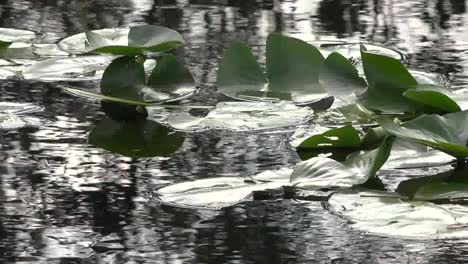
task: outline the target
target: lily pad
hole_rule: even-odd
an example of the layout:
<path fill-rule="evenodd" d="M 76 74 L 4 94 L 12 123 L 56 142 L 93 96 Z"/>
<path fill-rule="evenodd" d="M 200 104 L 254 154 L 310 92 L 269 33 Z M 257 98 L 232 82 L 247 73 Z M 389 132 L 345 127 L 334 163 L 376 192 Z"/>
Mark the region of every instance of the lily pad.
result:
<path fill-rule="evenodd" d="M 129 157 L 136 158 L 162 156 L 169 156 L 180 148 L 184 141 L 184 137 L 179 133 L 177 133 L 168 128 L 150 120 L 143 119 L 139 119 L 124 121 L 117 121 L 107 118 L 97 124 L 89 136 L 89 143 L 95 146 L 102 148 L 111 152 Z"/>
<path fill-rule="evenodd" d="M 67 37 L 62 40 L 58 43 L 59 48 L 71 54 L 82 54 L 87 52 L 86 43 L 87 38 L 85 32 Z M 92 31 L 93 33 L 98 34 L 103 37 L 109 40 L 112 40 L 113 43 L 119 44 L 124 46 L 128 45 L 128 36 L 130 29 L 128 28 L 108 28 L 106 29 L 101 29 Z"/>
<path fill-rule="evenodd" d="M 430 239 L 463 238 L 468 237 L 468 231 L 466 227 L 468 224 L 468 207 L 459 205 L 446 204 L 438 205 L 429 202 L 419 201 L 402 201 L 398 194 L 394 193 L 375 191 L 365 191 L 361 192 L 353 191 L 348 192 L 343 192 L 332 194 L 326 206 L 333 212 L 348 221 L 348 226 L 362 232 L 385 236 L 407 238 Z"/>
<path fill-rule="evenodd" d="M 299 107 L 289 102 L 284 101 L 276 103 L 258 102 L 226 102 L 218 103 L 215 108 L 208 113 L 205 117 L 197 117 L 185 112 L 170 114 L 165 122 L 170 126 L 178 130 L 193 132 L 212 130 L 226 130 L 239 132 L 244 131 L 265 131 L 272 130 L 277 128 L 293 126 L 307 122 L 312 118 L 313 111 L 306 107 Z"/>
<path fill-rule="evenodd" d="M 29 67 L 26 67 L 22 74 L 25 79 L 53 82 L 58 81 L 82 81 L 99 80 L 107 67 L 112 61 L 113 57 L 107 56 L 85 56 L 82 57 L 54 58 L 38 62 Z"/>
<path fill-rule="evenodd" d="M 165 27 L 154 25 L 133 26 L 129 29 L 123 28 L 97 30 L 79 34 L 62 40 L 59 44 L 60 48 L 72 54 L 77 54 L 90 52 L 97 53 L 107 53 L 119 55 L 134 55 L 149 52 L 162 52 L 170 50 L 179 46 L 185 43 L 183 37 L 176 31 Z"/>
<path fill-rule="evenodd" d="M 402 123 L 397 123 L 396 121 L 389 119 L 380 119 L 379 124 L 386 130 L 395 136 L 418 142 L 419 143 L 437 149 L 455 157 L 461 159 L 468 157 L 468 147 L 466 146 L 468 138 L 468 130 L 465 128 L 468 127 L 468 111 L 461 111 L 463 112 L 452 113 L 441 116 L 433 114 L 434 115 L 424 115 L 409 121 Z"/>
<path fill-rule="evenodd" d="M 451 93 L 451 92 L 436 85 L 419 85 L 414 89 L 410 89 L 403 93 L 403 96 L 413 101 L 434 109 L 434 112 L 443 113 L 452 113 L 461 111 L 460 106 L 454 101 L 455 95 Z"/>
<path fill-rule="evenodd" d="M 403 60 L 404 57 L 402 53 L 398 50 L 369 43 L 354 43 L 339 41 L 312 41 L 320 50 L 325 57 L 329 55 L 334 52 L 338 52 L 345 57 L 356 61 L 360 61 L 361 55 L 360 50 L 362 45 L 364 45 L 368 52 L 385 56 L 400 60 Z"/>
<path fill-rule="evenodd" d="M 34 39 L 36 35 L 35 32 L 27 30 L 22 29 L 6 28 L 0 28 L 0 41 L 5 42 L 31 42 L 33 38 Z"/>
<path fill-rule="evenodd" d="M 314 189 L 327 188 L 333 188 L 337 187 L 344 188 L 365 183 L 370 178 L 375 176 L 377 172 L 383 165 L 389 157 L 394 139 L 390 137 L 383 141 L 379 148 L 369 151 L 360 151 L 350 154 L 345 161 L 341 163 L 332 159 L 321 156 L 315 157 L 297 164 L 291 176 L 291 183 L 301 188 L 310 188 Z"/>
<path fill-rule="evenodd" d="M 346 159 L 347 156 L 352 152 L 361 148 L 361 141 L 358 133 L 351 125 L 343 127 L 332 129 L 320 134 L 315 134 L 303 140 L 296 148 L 298 153 L 303 160 L 326 153 L 331 153 L 331 158 L 341 161 Z"/>
<path fill-rule="evenodd" d="M 178 99 L 189 96 L 195 92 L 196 88 L 195 81 L 192 75 L 185 65 L 178 61 L 175 55 L 165 55 L 158 59 L 158 62 L 150 76 L 147 83 L 148 88 L 142 90 L 142 94 L 152 100 L 163 101 L 173 101 L 174 99 Z"/>
<path fill-rule="evenodd" d="M 345 102 L 351 103 L 356 101 L 359 96 L 366 90 L 367 86 L 365 81 L 359 74 L 357 70 L 349 60 L 337 52 L 332 52 L 326 59 L 320 73 L 320 84 L 329 94 Z"/>
<path fill-rule="evenodd" d="M 393 58 L 375 54 L 368 52 L 363 48 L 361 52 L 362 61 L 365 74 L 368 85 L 368 89 L 363 100 L 365 106 L 370 109 L 385 112 L 395 113 L 410 112 L 415 112 L 421 109 L 419 106 L 406 98 L 404 98 L 402 94 L 409 89 L 412 89 L 418 85 L 417 81 L 413 77 L 400 61 Z"/>
<path fill-rule="evenodd" d="M 289 185 L 288 181 L 291 169 L 281 169 L 274 171 L 266 171 L 250 178 L 234 177 L 227 177 L 211 178 L 179 183 L 162 188 L 156 191 L 159 200 L 165 204 L 183 208 L 204 209 L 208 209 L 215 210 L 235 205 L 241 202 L 253 200 L 254 192 L 270 189 L 280 189 L 284 185 Z"/>
<path fill-rule="evenodd" d="M 240 100 L 257 101 L 268 101 L 287 100 L 292 101 L 298 105 L 309 105 L 317 109 L 328 108 L 333 101 L 320 85 L 318 81 L 320 70 L 324 60 L 320 52 L 313 46 L 301 40 L 273 33 L 268 36 L 266 59 L 266 75 L 247 47 L 240 43 L 234 43 L 226 50 L 218 70 L 217 83 L 219 91 L 226 95 Z"/>

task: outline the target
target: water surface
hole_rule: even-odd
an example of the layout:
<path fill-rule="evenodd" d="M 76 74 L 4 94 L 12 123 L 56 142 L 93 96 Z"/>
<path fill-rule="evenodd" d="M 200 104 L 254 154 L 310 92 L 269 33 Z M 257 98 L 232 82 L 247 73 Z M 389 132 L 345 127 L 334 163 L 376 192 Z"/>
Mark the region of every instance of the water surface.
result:
<path fill-rule="evenodd" d="M 28 81 L 0 81 L 0 101 L 31 102 L 44 107 L 45 111 L 33 115 L 46 121 L 45 126 L 0 132 L 0 263 L 19 263 L 462 263 L 468 261 L 468 241 L 407 240 L 362 234 L 346 227 L 342 220 L 324 210 L 320 203 L 289 200 L 249 202 L 219 211 L 192 211 L 159 205 L 152 197 L 153 191 L 171 183 L 220 176 L 246 176 L 267 170 L 292 166 L 301 159 L 287 143 L 290 134 L 263 134 L 207 132 L 187 135 L 183 147 L 169 158 L 130 159 L 87 145 L 87 135 L 103 117 L 99 104 L 75 98 L 61 92 L 57 84 Z M 468 80 L 468 25 L 467 0 L 322 0 L 275 1 L 227 0 L 220 1 L 200 0 L 100 0 L 82 1 L 0 0 L 0 27 L 21 28 L 38 31 L 42 43 L 54 43 L 64 37 L 90 29 L 147 24 L 160 24 L 180 31 L 187 41 L 184 51 L 185 59 L 200 85 L 200 91 L 191 101 L 198 104 L 213 105 L 218 99 L 214 83 L 218 64 L 224 48 L 233 40 L 242 40 L 251 45 L 262 61 L 267 33 L 276 31 L 309 41 L 337 40 L 370 42 L 401 50 L 411 68 L 436 73 L 455 90 L 467 89 Z M 391 187 L 398 181 L 401 171 L 384 171 L 381 176 Z M 80 85 L 92 87 L 98 83 L 87 82 Z"/>

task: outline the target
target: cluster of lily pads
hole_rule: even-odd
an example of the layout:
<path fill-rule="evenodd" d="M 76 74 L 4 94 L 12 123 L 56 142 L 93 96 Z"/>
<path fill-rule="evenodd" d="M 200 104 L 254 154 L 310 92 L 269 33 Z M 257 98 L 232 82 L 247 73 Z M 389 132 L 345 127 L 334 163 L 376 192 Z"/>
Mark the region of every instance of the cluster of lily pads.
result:
<path fill-rule="evenodd" d="M 217 84 L 219 92 L 229 99 L 214 106 L 186 105 L 186 99 L 196 92 L 195 79 L 174 50 L 185 43 L 182 36 L 174 30 L 158 26 L 147 25 L 129 28 L 96 30 L 68 37 L 57 44 L 55 49 L 49 45 L 47 49 L 55 52 L 45 59 L 46 51 L 29 42 L 34 36 L 23 39 L 1 39 L 0 54 L 3 59 L 0 68 L 0 77 L 7 78 L 62 82 L 59 86 L 67 93 L 101 102 L 102 109 L 109 116 L 98 124 L 88 137 L 91 144 L 133 158 L 171 155 L 184 143 L 183 132 L 200 132 L 211 128 L 239 132 L 265 131 L 282 127 L 295 127 L 300 124 L 333 120 L 329 130 L 314 133 L 292 143 L 303 160 L 293 168 L 268 171 L 246 178 L 222 177 L 175 184 L 158 190 L 156 194 L 163 203 L 181 207 L 204 209 L 218 209 L 254 199 L 277 198 L 311 199 L 325 201 L 330 210 L 351 221 L 353 227 L 367 232 L 414 237 L 453 237 L 466 236 L 465 227 L 468 223 L 468 208 L 461 205 L 468 198 L 465 160 L 468 155 L 468 111 L 463 111 L 463 102 L 436 79 L 405 68 L 400 53 L 369 44 L 349 43 L 316 43 L 317 47 L 301 40 L 274 33 L 267 38 L 265 67 L 258 63 L 249 47 L 240 42 L 234 42 L 227 48 L 218 69 Z M 385 191 L 378 179 L 379 169 L 391 166 L 395 154 L 403 148 L 437 159 L 436 165 L 453 164 L 453 169 L 431 176 L 403 181 L 394 192 Z M 101 80 L 98 89 L 84 89 L 70 84 L 70 81 Z M 186 110 L 195 108 L 208 111 L 203 117 L 193 116 Z M 8 31 L 4 28 L 0 35 L 5 36 Z"/>

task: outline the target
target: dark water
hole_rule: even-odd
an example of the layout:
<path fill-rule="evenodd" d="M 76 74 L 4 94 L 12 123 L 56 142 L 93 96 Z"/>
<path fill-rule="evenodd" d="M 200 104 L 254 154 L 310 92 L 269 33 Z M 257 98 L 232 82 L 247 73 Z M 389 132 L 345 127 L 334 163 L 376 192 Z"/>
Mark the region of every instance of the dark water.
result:
<path fill-rule="evenodd" d="M 326 212 L 319 203 L 288 200 L 250 202 L 216 212 L 197 212 L 160 206 L 151 197 L 152 191 L 171 183 L 223 175 L 244 176 L 292 165 L 300 160 L 286 141 L 289 135 L 270 135 L 211 133 L 188 135 L 182 148 L 171 157 L 135 160 L 115 155 L 87 144 L 87 135 L 103 115 L 98 105 L 63 94 L 55 85 L 33 82 L 1 81 L 0 101 L 32 102 L 45 107 L 45 111 L 34 115 L 48 121 L 43 127 L 0 132 L 0 263 L 19 263 L 463 263 L 468 261 L 468 241 L 405 240 L 361 234 L 346 227 L 340 219 Z M 468 25 L 467 0 L 375 0 L 371 1 L 347 0 L 260 1 L 246 0 L 101 0 L 73 1 L 51 0 L 0 0 L 0 27 L 24 28 L 41 32 L 42 42 L 55 42 L 63 37 L 89 29 L 142 24 L 161 24 L 178 30 L 186 37 L 185 59 L 200 84 L 201 92 L 192 100 L 202 104 L 213 104 L 217 99 L 214 84 L 217 64 L 224 48 L 232 39 L 246 40 L 261 55 L 267 33 L 274 31 L 285 33 L 307 40 L 338 39 L 372 42 L 399 49 L 405 53 L 412 68 L 438 73 L 451 82 L 453 89 L 465 89 L 468 82 Z"/>

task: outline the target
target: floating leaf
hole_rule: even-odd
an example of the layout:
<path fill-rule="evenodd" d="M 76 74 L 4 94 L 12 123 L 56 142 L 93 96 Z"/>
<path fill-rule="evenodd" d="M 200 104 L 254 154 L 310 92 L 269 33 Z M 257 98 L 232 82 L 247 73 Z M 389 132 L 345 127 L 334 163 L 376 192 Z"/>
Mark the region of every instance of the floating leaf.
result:
<path fill-rule="evenodd" d="M 466 204 L 468 197 L 468 182 L 466 178 L 467 166 L 463 165 L 464 166 L 457 166 L 455 169 L 434 175 L 430 176 L 416 178 L 403 181 L 398 185 L 397 192 L 411 199 L 421 200 L 436 201 L 439 203 L 443 202 L 448 203 L 457 203 L 457 202 Z"/>
<path fill-rule="evenodd" d="M 0 28 L 0 40 L 4 42 L 30 42 L 36 35 L 33 31 L 25 30 L 21 29 L 7 28 Z"/>
<path fill-rule="evenodd" d="M 39 80 L 44 81 L 78 81 L 97 80 L 101 78 L 104 71 L 111 61 L 112 61 L 113 57 L 103 56 L 83 56 L 85 57 L 55 58 L 54 58 L 35 63 L 30 67 L 26 67 L 22 74 L 25 79 Z"/>
<path fill-rule="evenodd" d="M 357 97 L 364 92 L 367 87 L 367 85 L 363 78 L 359 76 L 358 71 L 350 61 L 339 53 L 335 52 L 327 57 L 322 67 L 320 75 L 320 84 L 328 93 L 346 102 L 355 102 Z"/>
<path fill-rule="evenodd" d="M 468 231 L 466 227 L 468 224 L 468 207 L 459 205 L 453 205 L 449 204 L 439 205 L 427 202 L 415 201 L 401 201 L 397 193 L 393 193 L 374 191 L 370 192 L 346 192 L 336 193 L 331 196 L 328 202 L 328 208 L 334 213 L 347 220 L 350 227 L 362 232 L 393 237 L 431 239 L 454 238 L 462 238 L 468 236 Z"/>
<path fill-rule="evenodd" d="M 378 171 L 389 157 L 393 141 L 393 138 L 387 138 L 379 148 L 370 151 L 356 152 L 349 155 L 346 160 L 342 163 L 326 157 L 315 157 L 297 164 L 291 176 L 291 182 L 301 188 L 321 188 L 344 187 L 352 187 L 352 186 L 365 183 L 368 179 L 375 176 Z"/>
<path fill-rule="evenodd" d="M 288 185 L 288 178 L 291 172 L 289 169 L 281 169 L 276 171 L 266 171 L 261 173 L 246 180 L 246 178 L 236 177 L 226 177 L 212 178 L 180 183 L 172 185 L 159 189 L 156 193 L 161 201 L 166 204 L 179 207 L 201 209 L 219 209 L 237 204 L 244 201 L 249 201 L 253 200 L 253 193 L 256 191 L 261 191 L 269 189 L 279 189 L 284 185 Z"/>
<path fill-rule="evenodd" d="M 300 149 L 306 149 L 313 148 L 311 149 L 320 148 L 327 148 L 331 147 L 336 148 L 359 148 L 361 144 L 359 135 L 357 131 L 351 126 L 346 126 L 340 128 L 332 129 L 324 133 L 312 136 L 303 141 L 297 148 Z"/>
<path fill-rule="evenodd" d="M 455 97 L 447 90 L 435 85 L 419 85 L 414 89 L 408 90 L 403 93 L 403 96 L 415 102 L 420 103 L 429 107 L 434 108 L 436 112 L 447 113 L 459 112 L 461 109 L 459 105 L 451 98 Z"/>
<path fill-rule="evenodd" d="M 242 131 L 264 131 L 282 127 L 286 127 L 295 125 L 309 121 L 314 111 L 306 107 L 298 107 L 291 103 L 283 101 L 278 103 L 258 102 L 226 102 L 218 103 L 215 109 L 211 111 L 204 117 L 197 117 L 193 116 L 188 113 L 174 113 L 167 118 L 166 123 L 170 126 L 178 130 L 191 131 L 217 130 Z"/>
<path fill-rule="evenodd" d="M 103 74 L 100 87 L 101 87 L 101 93 L 106 96 L 115 97 L 127 100 L 136 101 L 143 101 L 141 90 L 145 85 L 146 76 L 143 62 L 139 58 L 138 56 L 123 56 L 112 61 Z"/>
<path fill-rule="evenodd" d="M 116 42 L 101 35 L 97 32 L 86 32 L 87 42 L 87 51 L 97 53 L 107 53 L 121 55 L 132 55 L 141 54 L 147 52 L 162 52 L 170 50 L 179 46 L 185 42 L 182 36 L 178 32 L 168 28 L 154 25 L 145 25 L 139 26 L 131 27 L 128 34 L 128 45 L 122 45 L 121 41 Z"/>
<path fill-rule="evenodd" d="M 159 59 L 157 64 L 149 78 L 147 86 L 151 88 L 143 90 L 144 93 L 150 92 L 149 98 L 153 99 L 157 98 L 161 100 L 166 100 L 192 94 L 195 90 L 195 81 L 190 71 L 186 68 L 184 64 L 180 63 L 174 55 L 164 55 Z"/>
<path fill-rule="evenodd" d="M 108 117 L 97 124 L 89 136 L 89 143 L 96 146 L 118 154 L 134 158 L 162 156 L 168 156 L 175 152 L 182 146 L 184 139 L 182 135 L 172 131 L 168 128 L 150 120 L 143 119 L 139 119 L 124 121 L 114 121 Z"/>
<path fill-rule="evenodd" d="M 452 113 L 441 116 L 433 114 L 434 115 L 423 115 L 419 117 L 401 124 L 395 122 L 389 119 L 380 119 L 379 122 L 384 129 L 395 136 L 415 141 L 421 144 L 437 149 L 455 157 L 461 159 L 468 157 L 468 147 L 466 146 L 468 138 L 468 111 L 461 111 L 463 112 Z"/>

